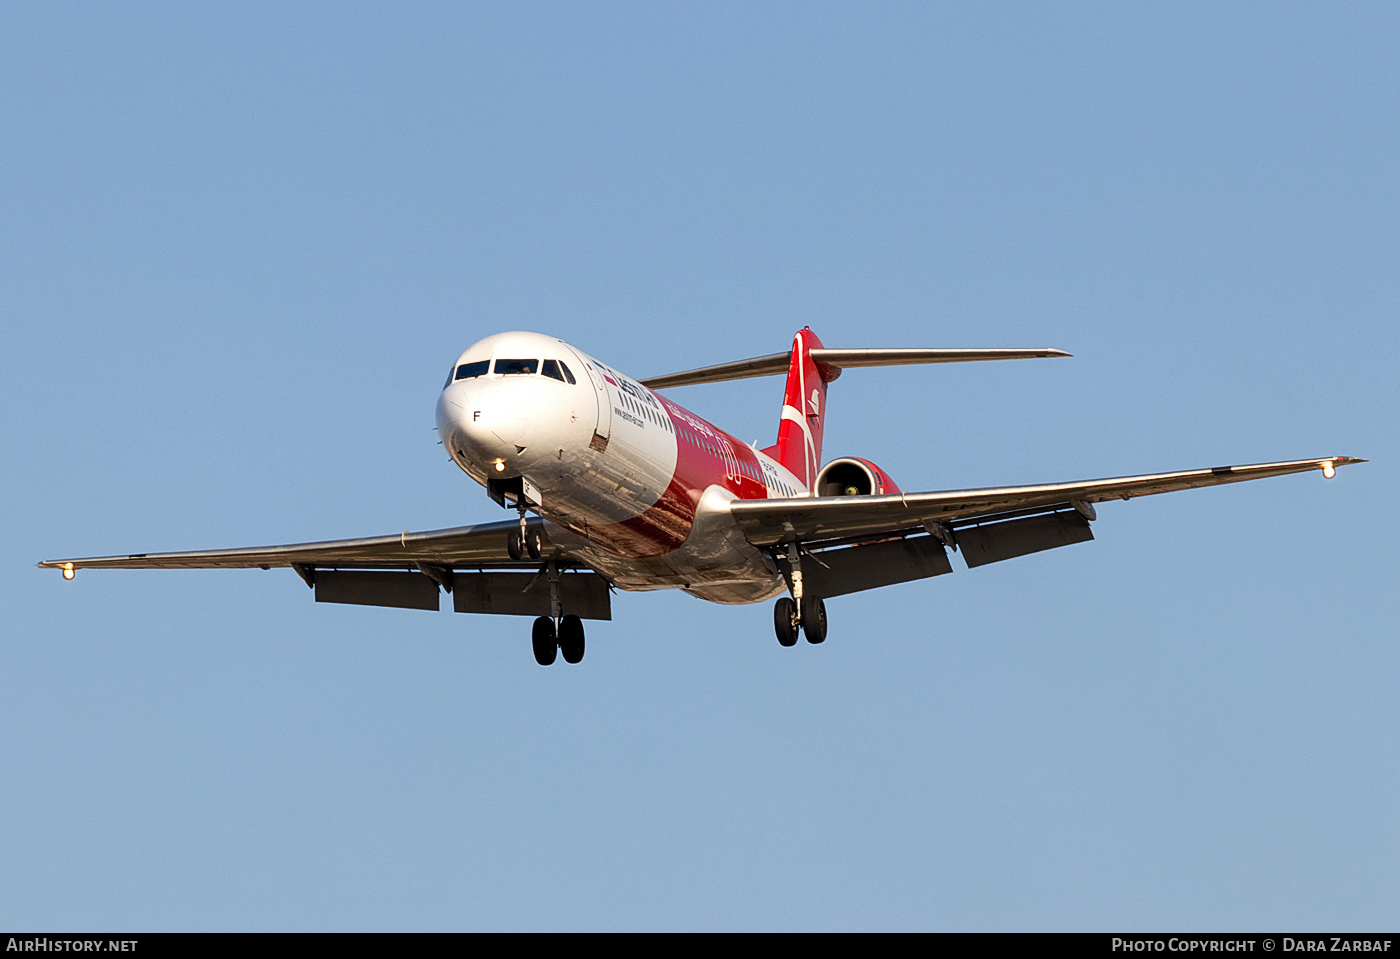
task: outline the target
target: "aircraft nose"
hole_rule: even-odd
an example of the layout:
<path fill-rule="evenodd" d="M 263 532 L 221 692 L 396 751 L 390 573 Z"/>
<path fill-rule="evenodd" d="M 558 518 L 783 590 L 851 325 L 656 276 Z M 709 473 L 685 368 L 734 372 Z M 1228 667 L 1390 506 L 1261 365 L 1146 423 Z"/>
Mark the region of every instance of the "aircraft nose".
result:
<path fill-rule="evenodd" d="M 512 402 L 500 380 L 478 379 L 457 382 L 444 391 L 439 402 L 439 433 L 446 445 L 482 465 L 497 459 L 509 460 L 522 454 L 530 445 L 531 420 L 517 404 Z"/>

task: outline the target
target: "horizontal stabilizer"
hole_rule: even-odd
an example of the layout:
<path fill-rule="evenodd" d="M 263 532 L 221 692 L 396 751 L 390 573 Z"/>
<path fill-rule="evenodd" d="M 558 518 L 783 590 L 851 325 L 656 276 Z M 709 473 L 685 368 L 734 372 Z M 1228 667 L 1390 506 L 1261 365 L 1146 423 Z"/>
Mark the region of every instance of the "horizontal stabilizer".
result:
<path fill-rule="evenodd" d="M 833 378 L 846 368 L 910 365 L 1033 358 L 1066 357 L 1072 355 L 1056 349 L 986 349 L 890 348 L 843 349 L 815 348 L 808 351 L 815 362 L 832 370 Z M 778 353 L 644 379 L 639 382 L 652 389 L 657 389 L 783 374 L 789 370 L 790 353 Z"/>

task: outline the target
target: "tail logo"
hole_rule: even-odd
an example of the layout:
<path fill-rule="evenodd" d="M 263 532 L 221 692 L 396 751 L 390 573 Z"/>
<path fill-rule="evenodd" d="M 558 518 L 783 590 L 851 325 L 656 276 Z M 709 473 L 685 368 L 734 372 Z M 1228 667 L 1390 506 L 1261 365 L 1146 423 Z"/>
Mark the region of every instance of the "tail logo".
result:
<path fill-rule="evenodd" d="M 820 393 L 818 389 L 814 388 L 809 399 L 809 416 L 820 416 Z"/>

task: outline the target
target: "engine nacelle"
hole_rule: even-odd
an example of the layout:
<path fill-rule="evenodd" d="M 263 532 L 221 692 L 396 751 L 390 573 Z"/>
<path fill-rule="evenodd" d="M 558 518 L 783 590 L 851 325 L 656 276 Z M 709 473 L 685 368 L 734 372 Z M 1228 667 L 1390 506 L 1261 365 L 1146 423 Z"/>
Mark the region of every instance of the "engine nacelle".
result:
<path fill-rule="evenodd" d="M 814 492 L 816 496 L 871 495 L 901 493 L 900 487 L 876 464 L 866 459 L 854 457 L 843 457 L 830 462 L 819 472 L 814 485 Z"/>

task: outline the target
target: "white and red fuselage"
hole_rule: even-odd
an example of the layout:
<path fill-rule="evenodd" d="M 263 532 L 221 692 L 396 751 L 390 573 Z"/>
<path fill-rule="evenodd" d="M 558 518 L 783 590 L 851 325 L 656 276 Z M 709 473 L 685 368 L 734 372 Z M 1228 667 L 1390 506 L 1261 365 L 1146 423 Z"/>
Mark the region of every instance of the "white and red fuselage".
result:
<path fill-rule="evenodd" d="M 551 336 L 524 332 L 501 333 L 479 341 L 459 356 L 437 404 L 437 430 L 453 462 L 480 484 L 522 477 L 527 500 L 545 521 L 548 539 L 626 590 L 681 588 L 705 600 L 729 604 L 758 602 L 784 592 L 784 582 L 771 558 L 746 541 L 725 505 L 736 499 L 807 496 L 819 469 L 826 383 L 834 375 L 812 362 L 806 350 L 822 346 L 810 329 L 797 334 L 777 446 L 757 450 L 629 377 Z"/>

